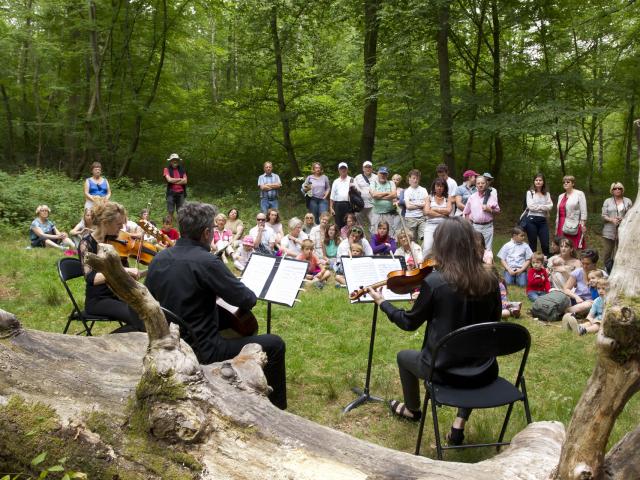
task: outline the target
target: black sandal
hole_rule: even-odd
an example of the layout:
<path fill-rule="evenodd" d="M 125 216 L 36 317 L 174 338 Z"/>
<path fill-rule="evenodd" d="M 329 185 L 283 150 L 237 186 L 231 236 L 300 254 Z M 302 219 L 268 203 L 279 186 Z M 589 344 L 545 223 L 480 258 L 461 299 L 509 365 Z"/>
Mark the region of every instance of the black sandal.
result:
<path fill-rule="evenodd" d="M 457 446 L 462 444 L 464 440 L 464 429 L 460 429 L 452 427 L 450 431 L 446 436 L 446 438 L 448 445 Z"/>
<path fill-rule="evenodd" d="M 391 400 L 389 403 L 389 407 L 393 415 L 405 420 L 413 422 L 418 422 L 421 418 L 421 411 L 419 410 L 415 411 L 410 409 L 402 402 L 395 400 Z"/>

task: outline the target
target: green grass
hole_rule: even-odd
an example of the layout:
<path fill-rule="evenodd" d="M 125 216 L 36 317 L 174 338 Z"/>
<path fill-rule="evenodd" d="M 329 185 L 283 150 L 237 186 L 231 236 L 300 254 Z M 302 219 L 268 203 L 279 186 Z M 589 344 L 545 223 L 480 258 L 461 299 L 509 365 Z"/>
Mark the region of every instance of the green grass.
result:
<path fill-rule="evenodd" d="M 356 397 L 350 388 L 364 385 L 373 307 L 369 305 L 350 305 L 345 289 L 335 289 L 330 282 L 323 291 L 310 288 L 299 296 L 301 301 L 293 308 L 272 306 L 272 332 L 283 337 L 287 344 L 287 375 L 290 412 L 384 446 L 409 452 L 413 452 L 418 426 L 392 418 L 385 404 L 369 403 L 343 416 L 342 409 Z M 521 288 L 510 287 L 510 299 L 524 302 L 522 319 L 517 320 L 531 331 L 532 348 L 526 372 L 533 420 L 557 420 L 567 424 L 593 367 L 596 353 L 594 336 L 577 337 L 560 329 L 558 324 L 547 326 L 526 316 L 528 302 Z M 16 314 L 25 327 L 61 333 L 70 309 L 66 295 L 56 273 L 55 264 L 60 255 L 57 251 L 39 249 L 25 250 L 26 238 L 8 233 L 1 242 L 4 258 L 0 266 L 0 307 Z M 399 349 L 420 348 L 425 327 L 416 332 L 405 332 L 392 325 L 382 313 L 378 318 L 370 393 L 388 399 L 402 397 L 395 359 Z M 469 440 L 482 441 L 497 437 L 505 409 L 474 412 L 468 425 L 466 435 Z M 623 411 L 611 435 L 610 446 L 636 425 L 640 410 L 638 399 L 634 397 Z M 446 459 L 454 461 L 477 461 L 495 455 L 492 449 L 473 449 L 459 452 L 447 452 Z M 508 438 L 525 426 L 523 409 L 517 406 L 508 433 Z M 428 419 L 422 453 L 435 458 L 432 427 Z M 440 413 L 442 431 L 447 431 L 454 414 L 453 409 L 443 408 Z M 260 302 L 254 311 L 260 322 L 260 331 L 265 332 L 266 305 Z M 511 360 L 500 363 L 502 374 L 513 377 L 517 362 Z M 78 299 L 82 299 L 84 286 L 81 278 L 73 288 Z M 504 232 L 498 234 L 495 244 L 496 251 L 509 237 Z M 96 333 L 107 333 L 114 325 L 97 326 Z"/>

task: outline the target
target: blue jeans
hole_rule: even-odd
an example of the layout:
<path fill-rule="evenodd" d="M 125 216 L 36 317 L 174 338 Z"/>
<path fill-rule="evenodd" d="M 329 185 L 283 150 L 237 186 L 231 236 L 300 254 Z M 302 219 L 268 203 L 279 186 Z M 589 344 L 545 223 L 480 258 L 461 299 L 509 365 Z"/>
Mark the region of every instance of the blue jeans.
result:
<path fill-rule="evenodd" d="M 539 237 L 542 253 L 549 258 L 549 229 L 546 217 L 536 216 L 527 216 L 526 226 L 525 229 L 527 234 L 529 246 L 534 253 L 537 249 L 537 240 Z"/>
<path fill-rule="evenodd" d="M 278 200 L 277 198 L 270 200 L 268 198 L 264 197 L 260 199 L 260 206 L 262 213 L 266 214 L 269 208 L 278 209 Z"/>
<path fill-rule="evenodd" d="M 543 291 L 529 291 L 527 294 L 528 299 L 532 302 L 534 302 L 537 298 L 541 296 L 546 295 L 547 292 Z"/>
<path fill-rule="evenodd" d="M 321 221 L 319 219 L 320 214 L 328 211 L 328 201 L 325 199 L 313 197 L 310 197 L 309 200 L 308 208 L 311 213 L 313 213 L 316 225 Z"/>
<path fill-rule="evenodd" d="M 504 275 L 505 283 L 508 285 L 513 285 L 517 284 L 517 285 L 522 287 L 526 287 L 527 283 L 527 275 L 526 271 L 521 273 L 516 276 L 511 275 L 510 273 L 505 270 Z"/>

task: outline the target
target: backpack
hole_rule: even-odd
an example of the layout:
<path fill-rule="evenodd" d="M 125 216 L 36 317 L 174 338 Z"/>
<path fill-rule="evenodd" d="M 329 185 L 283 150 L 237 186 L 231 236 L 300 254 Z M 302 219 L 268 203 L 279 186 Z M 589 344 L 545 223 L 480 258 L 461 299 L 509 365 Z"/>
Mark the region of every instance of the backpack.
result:
<path fill-rule="evenodd" d="M 568 296 L 564 293 L 558 290 L 553 290 L 547 294 L 539 297 L 533 303 L 531 310 L 531 315 L 545 321 L 559 321 L 562 317 L 566 309 L 571 306 L 571 302 Z"/>

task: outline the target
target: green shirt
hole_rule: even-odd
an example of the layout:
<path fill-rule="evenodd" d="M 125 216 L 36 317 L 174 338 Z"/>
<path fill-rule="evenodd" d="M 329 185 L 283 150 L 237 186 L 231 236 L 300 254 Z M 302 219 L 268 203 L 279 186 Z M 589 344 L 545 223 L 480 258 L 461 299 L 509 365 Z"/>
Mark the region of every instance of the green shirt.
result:
<path fill-rule="evenodd" d="M 379 199 L 373 199 L 373 212 L 377 214 L 383 214 L 392 212 L 394 209 L 393 203 L 391 200 Z M 370 190 L 377 192 L 383 192 L 388 193 L 396 189 L 392 187 L 393 182 L 389 180 L 383 184 L 378 182 L 377 178 L 376 180 L 372 181 L 370 185 Z"/>

